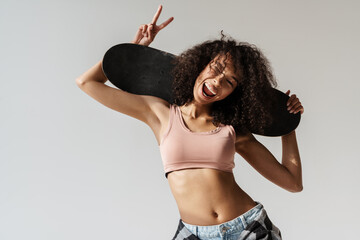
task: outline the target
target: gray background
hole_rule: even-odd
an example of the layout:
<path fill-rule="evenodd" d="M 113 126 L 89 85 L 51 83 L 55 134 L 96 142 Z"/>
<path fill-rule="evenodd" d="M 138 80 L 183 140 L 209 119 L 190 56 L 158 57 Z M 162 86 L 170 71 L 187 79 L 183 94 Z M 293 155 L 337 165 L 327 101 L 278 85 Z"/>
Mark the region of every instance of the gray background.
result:
<path fill-rule="evenodd" d="M 281 229 L 284 239 L 353 239 L 357 237 L 360 194 L 358 185 L 359 181 L 359 79 L 360 42 L 359 25 L 359 1 L 162 1 L 39 1 L 0 1 L 0 67 L 0 240 L 41 239 L 171 239 L 176 230 L 179 219 L 177 207 L 165 178 L 157 142 L 150 128 L 140 121 L 105 107 L 88 96 L 77 87 L 75 79 L 102 58 L 107 49 L 116 44 L 131 41 L 139 25 L 150 22 L 160 3 L 164 6 L 158 23 L 174 15 L 174 21 L 158 34 L 151 46 L 176 54 L 202 41 L 218 38 L 221 30 L 238 40 L 256 44 L 270 60 L 279 84 L 278 89 L 284 92 L 289 89 L 298 96 L 305 109 L 301 122 L 296 131 L 303 167 L 304 190 L 299 193 L 290 193 L 268 181 L 236 153 L 234 174 L 239 185 L 253 198 L 263 203 L 272 221 Z M 281 138 L 255 136 L 281 161 Z"/>

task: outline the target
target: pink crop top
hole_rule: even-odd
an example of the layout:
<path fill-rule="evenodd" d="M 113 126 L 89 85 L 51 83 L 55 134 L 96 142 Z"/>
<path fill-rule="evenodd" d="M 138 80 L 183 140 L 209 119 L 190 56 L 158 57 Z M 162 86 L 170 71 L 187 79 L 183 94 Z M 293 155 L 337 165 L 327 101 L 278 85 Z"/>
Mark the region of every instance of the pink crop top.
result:
<path fill-rule="evenodd" d="M 194 132 L 187 128 L 185 124 L 179 107 L 172 104 L 170 106 L 170 114 L 168 127 L 160 141 L 160 150 L 166 178 L 168 173 L 179 169 L 196 168 L 211 168 L 229 172 L 235 167 L 234 159 L 235 151 L 235 142 L 236 136 L 234 128 L 230 125 L 226 125 L 220 124 L 220 126 L 213 130 L 208 132 Z"/>

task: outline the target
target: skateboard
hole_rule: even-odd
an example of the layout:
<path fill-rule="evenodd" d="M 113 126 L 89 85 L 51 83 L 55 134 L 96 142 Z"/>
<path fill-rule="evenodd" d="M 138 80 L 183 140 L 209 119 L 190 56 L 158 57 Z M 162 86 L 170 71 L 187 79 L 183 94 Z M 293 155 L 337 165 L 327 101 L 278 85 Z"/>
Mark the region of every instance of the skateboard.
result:
<path fill-rule="evenodd" d="M 170 73 L 174 66 L 173 60 L 176 56 L 170 53 L 146 46 L 129 43 L 123 43 L 114 46 L 107 50 L 103 58 L 102 65 L 102 69 L 105 75 L 112 84 L 118 88 L 127 92 L 139 95 L 149 95 L 161 98 L 172 104 L 173 100 L 171 88 L 173 78 Z M 289 133 L 297 127 L 300 121 L 301 115 L 299 111 L 297 114 L 289 113 L 286 106 L 289 96 L 273 87 L 275 102 L 278 104 L 274 104 L 268 109 L 274 120 L 271 124 L 264 126 L 264 132 L 260 133 L 259 129 L 249 129 L 252 133 L 265 136 L 281 136 Z"/>

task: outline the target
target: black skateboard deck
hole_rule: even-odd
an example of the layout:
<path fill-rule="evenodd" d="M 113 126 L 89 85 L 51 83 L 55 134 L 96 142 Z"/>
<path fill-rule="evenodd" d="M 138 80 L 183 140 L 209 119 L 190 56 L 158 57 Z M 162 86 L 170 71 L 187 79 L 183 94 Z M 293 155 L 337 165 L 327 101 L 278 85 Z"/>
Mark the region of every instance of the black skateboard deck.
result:
<path fill-rule="evenodd" d="M 128 43 L 124 43 L 113 46 L 103 56 L 102 68 L 105 75 L 114 86 L 130 93 L 141 95 L 149 95 L 161 98 L 172 104 L 173 102 L 171 87 L 173 79 L 170 73 L 174 66 L 172 61 L 175 57 L 175 55 L 153 48 L 146 46 Z M 289 133 L 297 127 L 300 121 L 301 115 L 299 111 L 297 114 L 290 113 L 287 109 L 286 103 L 290 97 L 284 93 L 274 88 L 273 87 L 274 94 L 278 103 L 270 108 L 269 111 L 274 119 L 273 123 L 263 127 L 265 131 L 262 135 L 258 129 L 248 129 L 253 133 L 266 136 L 281 136 Z"/>

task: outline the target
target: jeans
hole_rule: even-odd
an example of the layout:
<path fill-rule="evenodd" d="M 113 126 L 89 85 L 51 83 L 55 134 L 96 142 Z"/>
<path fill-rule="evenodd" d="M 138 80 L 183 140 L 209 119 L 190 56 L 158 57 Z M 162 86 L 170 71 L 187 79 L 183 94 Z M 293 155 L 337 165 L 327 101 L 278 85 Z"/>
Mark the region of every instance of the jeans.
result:
<path fill-rule="evenodd" d="M 279 229 L 271 222 L 263 206 L 260 202 L 255 201 L 257 205 L 243 214 L 232 220 L 216 225 L 202 226 L 192 225 L 181 221 L 190 232 L 200 240 L 239 240 L 245 239 L 249 240 L 266 239 L 281 240 L 281 233 Z"/>

